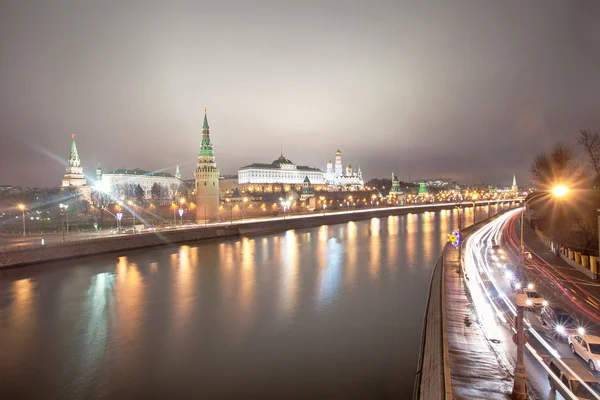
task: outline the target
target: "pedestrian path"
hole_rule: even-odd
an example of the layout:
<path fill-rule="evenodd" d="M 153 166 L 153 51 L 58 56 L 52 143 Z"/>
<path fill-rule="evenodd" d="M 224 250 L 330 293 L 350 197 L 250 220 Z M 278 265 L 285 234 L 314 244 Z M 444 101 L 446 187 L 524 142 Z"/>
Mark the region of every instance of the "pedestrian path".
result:
<path fill-rule="evenodd" d="M 446 326 L 452 391 L 454 399 L 509 399 L 512 388 L 512 378 L 496 355 L 492 345 L 485 336 L 477 320 L 462 276 L 457 272 L 458 260 L 458 251 L 451 246 L 446 246 L 444 253 L 444 262 L 443 275 L 445 292 L 444 296 L 446 319 Z"/>

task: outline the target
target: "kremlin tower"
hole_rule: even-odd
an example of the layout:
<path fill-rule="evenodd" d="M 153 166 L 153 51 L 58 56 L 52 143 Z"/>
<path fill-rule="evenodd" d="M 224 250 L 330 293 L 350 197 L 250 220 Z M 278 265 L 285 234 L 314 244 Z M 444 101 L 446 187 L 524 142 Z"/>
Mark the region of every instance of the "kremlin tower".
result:
<path fill-rule="evenodd" d="M 196 205 L 196 221 L 213 221 L 218 219 L 219 207 L 219 180 L 220 172 L 216 165 L 213 150 L 213 146 L 210 140 L 209 126 L 207 120 L 206 107 L 203 126 L 201 144 L 198 159 L 197 167 L 195 171 Z"/>
<path fill-rule="evenodd" d="M 76 135 L 72 134 L 72 141 L 70 155 L 68 161 L 68 165 L 66 168 L 66 172 L 63 178 L 62 183 L 62 187 L 83 187 L 87 186 L 87 182 L 82 170 L 81 163 L 78 153 L 74 137 Z"/>

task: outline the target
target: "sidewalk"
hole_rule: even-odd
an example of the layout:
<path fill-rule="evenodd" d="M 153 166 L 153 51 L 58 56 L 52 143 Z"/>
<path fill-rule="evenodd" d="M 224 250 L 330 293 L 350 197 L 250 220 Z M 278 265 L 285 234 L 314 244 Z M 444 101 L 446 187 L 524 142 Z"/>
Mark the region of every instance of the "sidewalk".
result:
<path fill-rule="evenodd" d="M 575 280 L 578 285 L 579 285 L 593 296 L 600 300 L 600 281 L 592 279 L 583 273 L 574 268 L 559 256 L 555 256 L 545 244 L 539 239 L 534 230 L 529 227 L 528 224 L 525 224 L 524 235 L 523 239 L 527 247 L 529 247 L 530 251 L 537 254 L 541 258 L 548 263 L 556 267 L 559 267 L 562 273 Z"/>
<path fill-rule="evenodd" d="M 458 250 L 450 246 L 446 246 L 444 253 L 444 263 L 443 274 L 445 295 L 444 300 L 444 307 L 446 314 L 446 326 L 452 391 L 455 399 L 508 399 L 512 389 L 512 378 L 506 368 L 499 359 L 492 345 L 485 336 L 475 314 L 463 278 L 457 273 L 458 257 Z"/>

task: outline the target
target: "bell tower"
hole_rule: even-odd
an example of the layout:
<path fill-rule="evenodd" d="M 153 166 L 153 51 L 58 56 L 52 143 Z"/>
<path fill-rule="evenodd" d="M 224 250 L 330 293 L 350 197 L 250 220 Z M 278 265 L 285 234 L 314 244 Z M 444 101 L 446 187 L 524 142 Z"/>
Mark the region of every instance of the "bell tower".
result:
<path fill-rule="evenodd" d="M 209 127 L 207 119 L 206 108 L 205 112 L 200 149 L 198 159 L 197 167 L 195 171 L 196 207 L 196 221 L 214 221 L 218 219 L 219 207 L 219 180 L 220 172 L 215 162 L 215 158 L 210 137 Z"/>

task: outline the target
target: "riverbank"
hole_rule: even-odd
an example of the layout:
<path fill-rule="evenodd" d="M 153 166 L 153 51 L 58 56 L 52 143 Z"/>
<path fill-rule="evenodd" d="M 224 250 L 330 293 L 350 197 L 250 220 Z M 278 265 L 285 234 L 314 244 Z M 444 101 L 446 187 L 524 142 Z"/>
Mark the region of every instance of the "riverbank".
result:
<path fill-rule="evenodd" d="M 356 211 L 301 215 L 285 218 L 274 218 L 251 221 L 241 221 L 231 224 L 223 223 L 210 225 L 206 227 L 202 226 L 128 235 L 117 235 L 94 239 L 77 241 L 32 247 L 8 249 L 0 253 L 0 269 L 9 268 L 33 264 L 130 250 L 212 239 L 228 238 L 240 236 L 279 232 L 291 229 L 309 228 L 322 225 L 328 225 L 388 216 L 451 209 L 460 204 L 454 203 L 436 204 L 381 208 Z M 515 200 L 494 202 L 494 204 L 504 203 L 509 205 Z M 472 202 L 464 202 L 462 206 L 472 206 Z M 488 205 L 486 201 L 476 203 L 480 205 Z"/>

